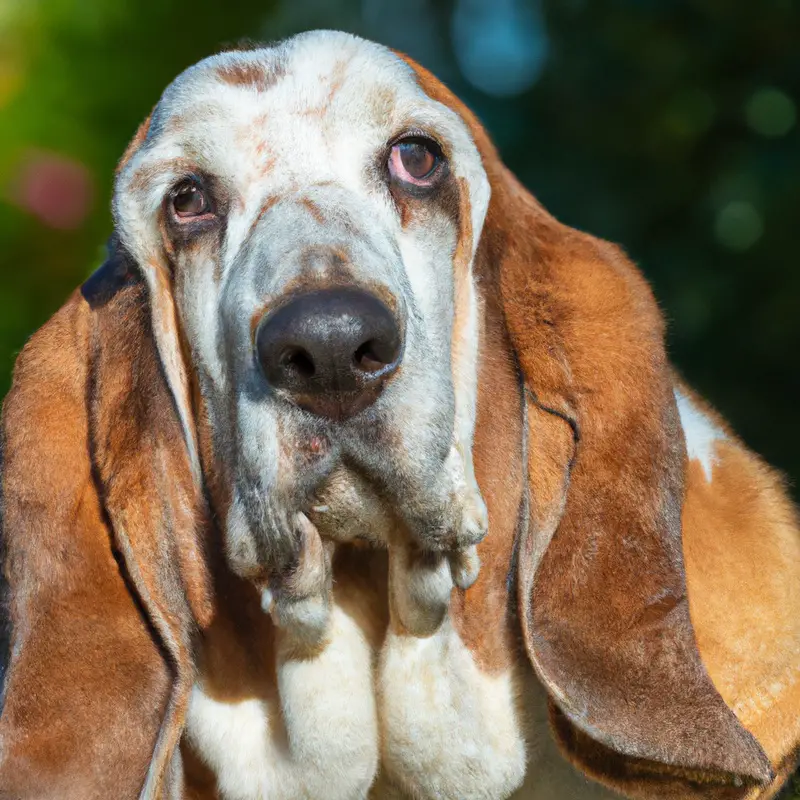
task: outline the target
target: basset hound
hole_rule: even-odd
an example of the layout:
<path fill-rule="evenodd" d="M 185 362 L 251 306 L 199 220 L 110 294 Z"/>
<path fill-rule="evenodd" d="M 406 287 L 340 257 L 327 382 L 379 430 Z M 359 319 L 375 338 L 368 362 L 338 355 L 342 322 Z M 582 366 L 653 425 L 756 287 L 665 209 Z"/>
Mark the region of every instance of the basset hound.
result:
<path fill-rule="evenodd" d="M 773 798 L 796 765 L 800 740 L 800 528 L 782 482 L 672 371 L 665 352 L 663 320 L 646 281 L 618 247 L 556 222 L 507 170 L 474 115 L 431 74 L 402 54 L 342 33 L 314 31 L 265 48 L 224 52 L 191 67 L 169 86 L 119 163 L 113 202 L 115 230 L 107 262 L 23 348 L 3 411 L 3 522 L 10 645 L 0 721 L 0 798 L 257 800 L 392 798 L 591 800 L 614 797 L 749 800 Z"/>

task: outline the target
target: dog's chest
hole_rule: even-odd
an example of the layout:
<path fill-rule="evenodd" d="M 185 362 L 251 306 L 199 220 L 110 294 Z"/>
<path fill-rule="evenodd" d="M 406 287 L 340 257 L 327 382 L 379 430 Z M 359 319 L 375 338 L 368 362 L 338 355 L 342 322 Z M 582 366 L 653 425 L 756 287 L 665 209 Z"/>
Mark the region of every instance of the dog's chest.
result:
<path fill-rule="evenodd" d="M 321 798 L 329 800 L 371 797 L 492 798 L 509 797 L 524 781 L 527 757 L 519 684 L 510 671 L 494 674 L 483 673 L 448 620 L 435 635 L 422 639 L 387 632 L 387 618 L 379 611 L 387 602 L 364 584 L 341 575 L 337 581 L 329 644 L 314 658 L 293 659 L 262 625 L 257 623 L 249 641 L 242 642 L 229 632 L 214 637 L 214 651 L 206 659 L 203 674 L 192 692 L 184 742 L 212 776 L 222 800 Z M 257 644 L 260 635 L 265 643 L 261 653 Z"/>

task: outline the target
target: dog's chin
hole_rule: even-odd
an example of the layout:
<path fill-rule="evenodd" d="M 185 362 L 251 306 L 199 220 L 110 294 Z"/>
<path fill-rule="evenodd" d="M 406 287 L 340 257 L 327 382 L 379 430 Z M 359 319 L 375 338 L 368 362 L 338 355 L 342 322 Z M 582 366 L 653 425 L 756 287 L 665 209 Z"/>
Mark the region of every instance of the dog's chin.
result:
<path fill-rule="evenodd" d="M 391 529 L 398 523 L 391 510 L 391 502 L 383 496 L 374 483 L 358 471 L 340 464 L 331 473 L 318 489 L 312 503 L 305 512 L 322 536 L 337 542 L 367 542 L 377 546 L 385 546 Z"/>

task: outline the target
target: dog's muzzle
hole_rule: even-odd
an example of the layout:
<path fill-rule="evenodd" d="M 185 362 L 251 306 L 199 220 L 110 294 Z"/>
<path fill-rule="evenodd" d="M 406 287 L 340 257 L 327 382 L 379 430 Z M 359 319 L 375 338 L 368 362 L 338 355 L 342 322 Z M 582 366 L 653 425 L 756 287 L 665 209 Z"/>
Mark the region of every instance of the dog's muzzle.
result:
<path fill-rule="evenodd" d="M 374 403 L 401 362 L 403 346 L 401 325 L 393 313 L 379 298 L 359 288 L 342 287 L 304 292 L 264 315 L 258 324 L 255 334 L 255 354 L 270 388 L 285 399 L 317 415 L 336 420 L 347 419 Z"/>

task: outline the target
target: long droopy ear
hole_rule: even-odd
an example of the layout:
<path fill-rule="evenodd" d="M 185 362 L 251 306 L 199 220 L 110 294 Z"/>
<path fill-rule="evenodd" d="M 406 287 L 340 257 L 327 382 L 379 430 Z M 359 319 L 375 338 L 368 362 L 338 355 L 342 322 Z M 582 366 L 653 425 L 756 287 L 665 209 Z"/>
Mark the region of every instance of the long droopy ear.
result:
<path fill-rule="evenodd" d="M 593 775 L 630 794 L 648 797 L 692 795 L 692 784 L 702 796 L 729 796 L 732 788 L 771 780 L 771 768 L 765 753 L 717 692 L 702 662 L 690 619 L 681 536 L 685 450 L 663 339 L 663 323 L 650 290 L 629 260 L 615 247 L 557 223 L 505 173 L 489 218 L 487 258 L 498 265 L 507 322 L 524 374 L 528 395 L 531 523 L 519 550 L 520 614 L 527 653 L 553 701 L 554 730 L 567 754 Z M 567 459 L 554 459 L 568 434 L 574 442 Z"/>
<path fill-rule="evenodd" d="M 548 215 L 499 163 L 493 164 L 493 198 L 486 229 L 484 258 L 497 269 L 508 327 L 523 371 L 528 395 L 531 523 L 519 551 L 520 614 L 527 653 L 554 703 L 554 730 L 562 746 L 577 763 L 618 789 L 648 797 L 691 795 L 690 783 L 704 796 L 771 779 L 770 763 L 756 740 L 740 723 L 715 688 L 701 660 L 690 619 L 681 536 L 685 450 L 664 343 L 663 321 L 647 284 L 619 248 L 562 225 Z"/>
<path fill-rule="evenodd" d="M 196 624 L 206 624 L 210 607 L 208 579 L 200 543 L 203 520 L 202 495 L 191 470 L 182 427 L 160 363 L 151 320 L 151 301 L 146 285 L 117 246 L 107 262 L 29 342 L 17 360 L 12 388 L 3 407 L 3 526 L 10 634 L 10 661 L 6 673 L 0 731 L 0 796 L 18 798 L 157 798 L 178 796 L 181 773 L 177 745 L 193 675 L 190 638 Z"/>
<path fill-rule="evenodd" d="M 527 395 L 530 523 L 518 546 L 518 585 L 521 624 L 527 654 L 553 702 L 553 730 L 566 754 L 591 774 L 628 794 L 648 797 L 743 796 L 741 786 L 770 780 L 771 766 L 762 749 L 717 692 L 701 660 L 690 619 L 681 538 L 685 449 L 665 351 L 662 318 L 646 282 L 618 248 L 556 222 L 504 167 L 488 137 L 468 109 L 424 69 L 410 62 L 425 93 L 457 111 L 470 127 L 491 183 L 492 197 L 477 256 L 480 279 L 499 286 L 510 336 L 522 370 Z"/>

